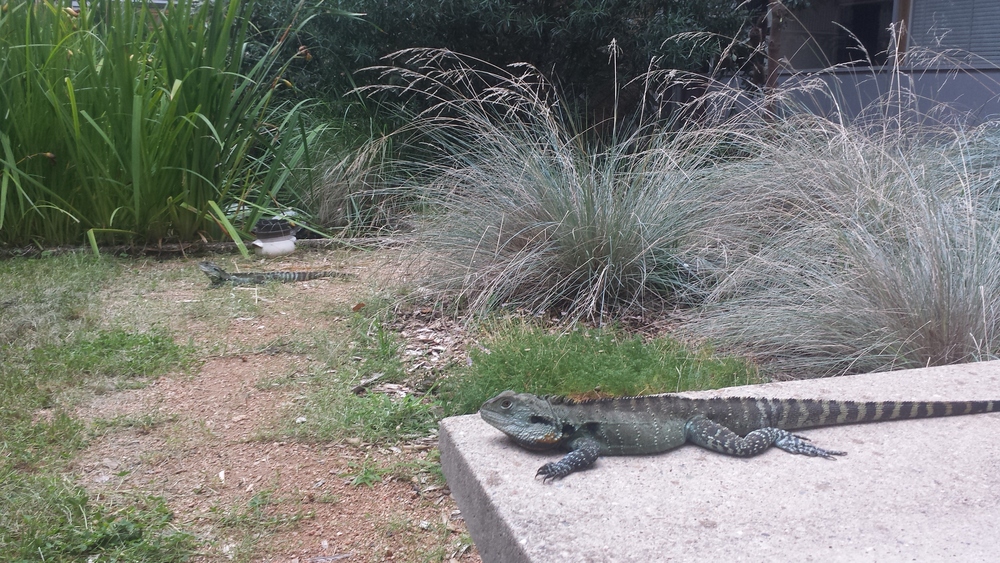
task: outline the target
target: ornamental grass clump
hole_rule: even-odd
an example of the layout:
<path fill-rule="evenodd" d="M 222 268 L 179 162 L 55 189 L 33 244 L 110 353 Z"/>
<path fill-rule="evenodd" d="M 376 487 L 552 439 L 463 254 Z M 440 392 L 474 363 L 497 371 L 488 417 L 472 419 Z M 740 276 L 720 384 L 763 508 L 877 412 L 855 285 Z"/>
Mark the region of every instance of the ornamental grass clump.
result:
<path fill-rule="evenodd" d="M 886 111 L 881 120 L 854 123 L 799 113 L 778 119 L 764 134 L 747 139 L 757 157 L 733 161 L 712 170 L 713 181 L 734 197 L 732 220 L 748 228 L 740 246 L 746 251 L 709 294 L 698 319 L 686 327 L 689 334 L 750 355 L 777 374 L 794 377 L 832 375 L 960 363 L 996 357 L 1000 312 L 1000 167 L 1000 135 L 994 123 L 975 128 L 943 126 L 892 113 L 900 104 L 882 99 Z"/>
<path fill-rule="evenodd" d="M 687 255 L 695 236 L 709 215 L 711 192 L 702 189 L 698 168 L 711 154 L 666 141 L 650 148 L 638 137 L 597 150 L 568 124 L 557 96 L 535 70 L 522 65 L 516 75 L 447 52 L 420 50 L 403 52 L 404 66 L 391 69 L 398 90 L 423 96 L 425 109 L 405 131 L 423 152 L 398 168 L 408 173 L 405 186 L 419 194 L 427 210 L 418 231 L 416 251 L 424 285 L 444 300 L 461 305 L 466 312 L 482 312 L 499 307 L 522 308 L 534 314 L 556 309 L 571 318 L 603 318 L 639 307 L 659 306 L 666 300 L 695 296 L 699 277 Z"/>
<path fill-rule="evenodd" d="M 417 248 L 423 283 L 440 297 L 477 312 L 503 306 L 536 313 L 560 309 L 570 318 L 616 319 L 627 311 L 680 302 L 691 306 L 679 328 L 686 338 L 750 357 L 778 377 L 808 377 L 959 363 L 997 357 L 1000 302 L 1000 137 L 996 122 L 971 128 L 950 109 L 907 91 L 905 76 L 892 76 L 892 88 L 854 118 L 836 102 L 845 96 L 822 77 L 801 77 L 793 86 L 759 99 L 716 83 L 686 109 L 698 123 L 646 131 L 607 145 L 590 145 L 567 124 L 558 96 L 530 67 L 513 76 L 442 51 L 409 51 L 393 73 L 391 89 L 421 98 L 424 109 L 405 130 L 424 152 L 398 168 L 408 173 L 402 186 L 421 195 L 426 206 Z"/>

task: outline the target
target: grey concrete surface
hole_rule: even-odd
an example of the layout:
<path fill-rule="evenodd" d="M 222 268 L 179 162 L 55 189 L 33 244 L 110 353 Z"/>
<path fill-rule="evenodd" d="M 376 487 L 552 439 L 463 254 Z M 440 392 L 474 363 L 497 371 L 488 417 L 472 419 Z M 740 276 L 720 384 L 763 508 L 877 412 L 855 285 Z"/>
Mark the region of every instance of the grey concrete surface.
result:
<path fill-rule="evenodd" d="M 534 477 L 537 468 L 562 454 L 524 451 L 474 414 L 441 421 L 441 465 L 484 562 L 835 561 L 1000 561 L 1000 412 L 967 416 L 810 429 L 800 432 L 822 447 L 849 451 L 836 461 L 798 456 L 774 449 L 749 459 L 727 457 L 691 445 L 653 456 L 600 458 L 592 468 L 545 485 Z M 691 396 L 748 396 L 875 400 L 955 400 L 1000 399 L 1000 362 L 984 363 L 815 380 L 775 383 L 687 394 Z"/>

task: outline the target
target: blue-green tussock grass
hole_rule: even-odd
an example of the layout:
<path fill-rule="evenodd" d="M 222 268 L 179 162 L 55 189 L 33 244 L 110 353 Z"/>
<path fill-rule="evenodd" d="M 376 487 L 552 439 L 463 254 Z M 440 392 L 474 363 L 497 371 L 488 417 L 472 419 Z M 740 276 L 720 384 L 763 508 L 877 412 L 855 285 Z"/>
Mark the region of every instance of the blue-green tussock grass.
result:
<path fill-rule="evenodd" d="M 613 318 L 624 310 L 660 307 L 671 300 L 696 301 L 701 291 L 695 251 L 702 232 L 721 205 L 713 190 L 704 189 L 699 170 L 717 158 L 717 147 L 688 143 L 682 135 L 650 145 L 643 133 L 602 148 L 590 142 L 585 134 L 576 133 L 554 88 L 532 69 L 518 67 L 519 74 L 512 74 L 449 52 L 436 50 L 413 50 L 402 53 L 417 70 L 393 69 L 407 89 L 419 91 L 432 99 L 431 106 L 399 133 L 414 136 L 429 152 L 421 158 L 392 163 L 401 175 L 400 181 L 426 205 L 414 249 L 422 284 L 446 302 L 458 303 L 464 312 L 485 313 L 502 307 L 540 312 L 552 309 L 565 310 L 571 318 Z M 492 84 L 483 93 L 471 85 Z"/>
<path fill-rule="evenodd" d="M 773 125 L 768 134 L 741 138 L 760 156 L 721 165 L 711 172 L 717 185 L 733 194 L 732 213 L 721 220 L 744 223 L 746 237 L 727 247 L 731 259 L 727 273 L 709 294 L 697 317 L 683 328 L 689 335 L 714 341 L 720 347 L 758 358 L 770 371 L 783 377 L 813 377 L 952 364 L 996 358 L 1000 303 L 1000 217 L 997 212 L 998 158 L 996 125 L 974 127 L 909 123 L 906 128 L 877 128 L 812 116 L 793 116 Z M 755 178 L 752 191 L 745 189 L 745 178 Z"/>

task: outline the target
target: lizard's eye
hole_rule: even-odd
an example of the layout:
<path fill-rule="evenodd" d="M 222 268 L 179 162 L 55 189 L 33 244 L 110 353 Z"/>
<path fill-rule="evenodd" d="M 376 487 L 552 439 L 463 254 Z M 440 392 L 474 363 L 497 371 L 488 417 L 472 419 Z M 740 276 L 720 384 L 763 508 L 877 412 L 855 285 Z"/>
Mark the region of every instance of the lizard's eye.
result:
<path fill-rule="evenodd" d="M 501 409 L 510 409 L 512 406 L 512 401 L 508 399 L 504 399 L 500 404 Z"/>

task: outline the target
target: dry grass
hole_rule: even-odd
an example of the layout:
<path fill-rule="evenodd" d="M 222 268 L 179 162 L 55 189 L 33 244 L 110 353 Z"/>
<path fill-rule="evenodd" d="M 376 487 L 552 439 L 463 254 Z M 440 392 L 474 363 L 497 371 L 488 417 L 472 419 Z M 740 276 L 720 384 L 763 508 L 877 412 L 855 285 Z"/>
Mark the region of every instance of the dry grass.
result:
<path fill-rule="evenodd" d="M 791 88 L 759 100 L 719 83 L 688 109 L 699 121 L 678 130 L 646 131 L 600 149 L 586 143 L 563 115 L 558 95 L 532 68 L 519 67 L 514 75 L 441 51 L 411 51 L 405 67 L 393 69 L 395 89 L 426 97 L 426 108 L 406 133 L 417 133 L 428 152 L 418 164 L 400 163 L 410 173 L 405 184 L 428 204 L 418 251 L 426 266 L 423 282 L 441 299 L 475 313 L 502 307 L 562 311 L 570 318 L 614 319 L 629 311 L 670 302 L 696 306 L 696 319 L 685 327 L 685 334 L 749 355 L 787 375 L 803 377 L 972 361 L 993 357 L 1000 320 L 997 194 L 1000 137 L 991 123 L 976 128 L 960 122 L 946 105 L 925 99 L 907 89 L 908 77 L 894 74 L 884 95 L 853 119 L 840 103 L 843 93 L 819 77 L 800 77 Z M 822 114 L 803 109 L 802 99 L 824 107 Z M 924 66 L 939 65 L 942 58 L 923 58 Z"/>
<path fill-rule="evenodd" d="M 712 162 L 714 147 L 691 144 L 686 137 L 660 138 L 653 145 L 645 135 L 638 135 L 603 149 L 588 143 L 589 135 L 576 132 L 553 88 L 532 67 L 514 67 L 512 73 L 443 50 L 407 50 L 405 68 L 387 69 L 397 90 L 426 98 L 426 108 L 405 131 L 423 151 L 415 160 L 395 163 L 406 176 L 401 182 L 426 205 L 414 252 L 424 260 L 433 256 L 421 282 L 441 298 L 460 304 L 466 312 L 481 313 L 500 307 L 524 308 L 534 313 L 558 308 L 570 318 L 608 319 L 628 310 L 661 305 L 665 300 L 690 296 L 698 287 L 697 276 L 685 257 L 688 248 L 720 203 L 704 189 L 699 170 Z"/>

